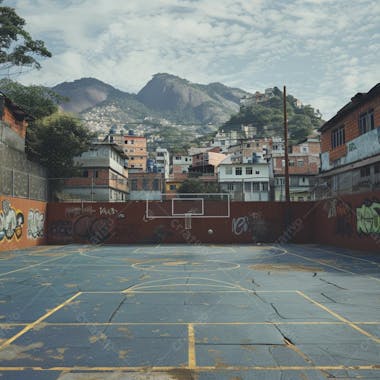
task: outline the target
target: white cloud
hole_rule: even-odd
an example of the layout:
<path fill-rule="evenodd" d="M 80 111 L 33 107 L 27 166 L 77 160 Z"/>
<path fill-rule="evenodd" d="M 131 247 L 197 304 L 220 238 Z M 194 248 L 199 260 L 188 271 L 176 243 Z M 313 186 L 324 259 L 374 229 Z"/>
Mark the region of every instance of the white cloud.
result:
<path fill-rule="evenodd" d="M 124 90 L 136 92 L 157 72 L 168 72 L 182 76 L 194 82 L 208 83 L 216 81 L 253 91 L 276 85 L 280 87 L 286 83 L 289 92 L 320 109 L 325 117 L 330 117 L 338 110 L 337 105 L 345 102 L 358 91 L 366 91 L 379 80 L 379 45 L 380 3 L 375 0 L 357 0 L 353 3 L 347 0 L 291 0 L 284 2 L 270 2 L 263 0 L 154 0 L 147 2 L 136 0 L 5 0 L 6 5 L 14 6 L 19 14 L 27 20 L 27 28 L 34 37 L 44 40 L 53 53 L 53 58 L 43 61 L 43 70 L 29 73 L 19 78 L 27 83 L 39 83 L 50 85 L 66 80 L 73 80 L 85 76 L 93 76 Z"/>

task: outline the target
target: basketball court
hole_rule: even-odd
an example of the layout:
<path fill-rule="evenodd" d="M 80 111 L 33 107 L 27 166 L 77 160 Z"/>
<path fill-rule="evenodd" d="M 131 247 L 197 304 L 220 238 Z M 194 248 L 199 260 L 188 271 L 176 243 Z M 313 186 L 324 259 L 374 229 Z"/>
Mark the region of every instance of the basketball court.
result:
<path fill-rule="evenodd" d="M 314 379 L 380 379 L 380 260 L 379 255 L 315 245 L 138 245 L 134 246 L 72 245 L 63 246 L 44 246 L 1 254 L 0 293 L 0 379 L 58 379 L 62 380 L 117 379 Z"/>

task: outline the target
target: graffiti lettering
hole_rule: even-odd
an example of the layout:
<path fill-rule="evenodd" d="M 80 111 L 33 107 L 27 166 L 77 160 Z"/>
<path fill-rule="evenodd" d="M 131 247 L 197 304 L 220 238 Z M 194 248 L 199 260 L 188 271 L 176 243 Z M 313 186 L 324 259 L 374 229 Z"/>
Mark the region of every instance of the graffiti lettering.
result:
<path fill-rule="evenodd" d="M 5 239 L 9 241 L 14 237 L 17 241 L 21 238 L 22 234 L 22 229 L 24 222 L 24 217 L 23 213 L 19 210 L 15 209 L 11 207 L 11 203 L 7 200 L 2 200 L 2 209 L 0 212 L 0 242 Z"/>
<path fill-rule="evenodd" d="M 45 219 L 44 214 L 39 211 L 40 210 L 35 210 L 31 209 L 30 211 L 29 209 L 28 220 L 28 228 L 27 235 L 28 239 L 35 239 L 43 237 L 44 233 L 44 223 Z"/>
<path fill-rule="evenodd" d="M 114 215 L 118 213 L 118 210 L 112 207 L 110 208 L 103 207 L 99 207 L 99 212 L 100 216 L 110 216 Z"/>
<path fill-rule="evenodd" d="M 250 233 L 252 236 L 252 240 L 255 241 L 263 240 L 267 239 L 267 226 L 261 214 L 257 212 L 253 212 L 247 216 L 237 217 L 238 218 L 233 218 L 232 223 L 232 231 L 237 237 L 246 233 Z"/>
<path fill-rule="evenodd" d="M 375 234 L 380 234 L 380 203 L 376 201 L 365 201 L 361 207 L 356 209 L 357 221 L 357 232 L 360 234 L 364 234 L 368 235 Z"/>
<path fill-rule="evenodd" d="M 243 217 L 234 218 L 232 221 L 232 232 L 236 235 L 238 236 L 248 231 L 250 227 L 249 219 L 247 216 L 243 216 Z"/>

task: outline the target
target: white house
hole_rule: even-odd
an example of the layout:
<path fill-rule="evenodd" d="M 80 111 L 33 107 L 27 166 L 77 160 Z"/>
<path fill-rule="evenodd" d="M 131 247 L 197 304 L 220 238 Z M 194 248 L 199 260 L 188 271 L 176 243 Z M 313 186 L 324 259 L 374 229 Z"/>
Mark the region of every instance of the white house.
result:
<path fill-rule="evenodd" d="M 262 159 L 255 160 L 254 163 L 243 162 L 237 163 L 232 161 L 229 155 L 225 160 L 221 162 L 218 168 L 218 181 L 221 191 L 229 192 L 231 196 L 231 200 L 256 201 L 270 201 L 271 167 L 266 160 Z"/>
<path fill-rule="evenodd" d="M 157 172 L 160 173 L 164 174 L 165 178 L 165 179 L 169 178 L 170 168 L 170 158 L 168 150 L 165 148 L 157 148 L 156 151 L 156 160 Z"/>

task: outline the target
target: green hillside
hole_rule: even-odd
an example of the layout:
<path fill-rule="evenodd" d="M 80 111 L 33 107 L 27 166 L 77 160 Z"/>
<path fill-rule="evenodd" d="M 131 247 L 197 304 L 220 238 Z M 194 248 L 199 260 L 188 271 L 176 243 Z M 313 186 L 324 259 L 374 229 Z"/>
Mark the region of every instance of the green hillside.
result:
<path fill-rule="evenodd" d="M 248 106 L 241 106 L 239 112 L 234 115 L 221 127 L 224 131 L 241 130 L 241 125 L 251 125 L 257 129 L 256 138 L 277 136 L 282 138 L 284 121 L 283 110 L 283 93 L 276 86 L 273 91 L 273 96 L 266 100 L 259 103 Z M 287 115 L 290 138 L 292 143 L 296 143 L 304 139 L 311 134 L 323 124 L 320 112 L 309 105 L 297 105 L 297 99 L 291 95 L 287 95 Z"/>

